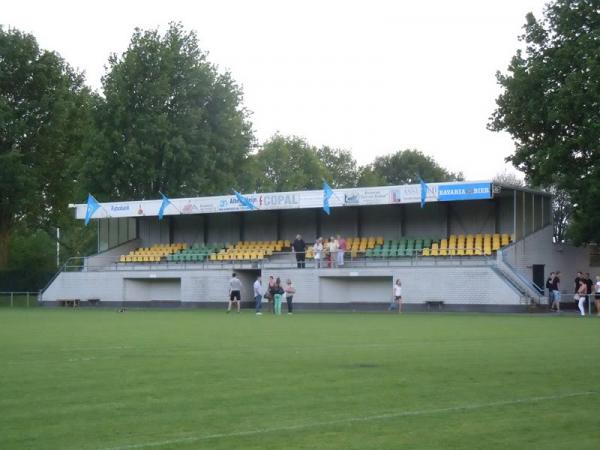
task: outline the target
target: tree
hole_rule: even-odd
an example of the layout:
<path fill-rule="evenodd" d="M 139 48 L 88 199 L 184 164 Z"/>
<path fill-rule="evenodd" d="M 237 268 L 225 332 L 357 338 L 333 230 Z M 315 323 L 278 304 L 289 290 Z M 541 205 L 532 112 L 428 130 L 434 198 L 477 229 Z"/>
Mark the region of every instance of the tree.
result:
<path fill-rule="evenodd" d="M 569 194 L 563 190 L 553 186 L 548 189 L 552 193 L 553 229 L 553 241 L 556 243 L 561 243 L 565 242 L 569 233 L 569 226 L 573 211 L 573 205 Z"/>
<path fill-rule="evenodd" d="M 127 51 L 120 57 L 110 56 L 108 72 L 103 79 L 104 99 L 100 99 L 95 109 L 99 133 L 91 140 L 84 164 L 86 183 L 90 191 L 115 199 L 156 198 L 160 190 L 172 196 L 203 195 L 228 192 L 240 176 L 240 168 L 249 153 L 253 139 L 247 112 L 242 105 L 242 92 L 228 73 L 219 73 L 214 65 L 207 61 L 207 55 L 199 49 L 196 34 L 184 31 L 182 25 L 171 23 L 163 37 L 157 30 L 143 31 L 136 28 Z"/>
<path fill-rule="evenodd" d="M 600 63 L 600 17 L 597 0 L 555 0 L 547 5 L 542 19 L 538 20 L 533 14 L 527 14 L 522 39 L 526 49 L 517 51 L 505 74 L 497 73 L 497 80 L 503 91 L 496 100 L 497 106 L 488 126 L 491 130 L 508 132 L 514 140 L 515 152 L 507 159 L 526 175 L 534 185 L 550 185 L 555 183 L 558 189 L 564 189 L 576 207 L 573 213 L 571 235 L 576 243 L 600 241 L 600 189 L 598 181 L 600 176 Z"/>
<path fill-rule="evenodd" d="M 80 151 L 89 121 L 89 92 L 84 83 L 83 77 L 68 66 L 58 54 L 40 49 L 34 36 L 12 29 L 5 30 L 0 26 L 0 269 L 7 266 L 9 254 L 9 240 L 11 232 L 17 224 L 46 228 L 59 221 L 65 214 L 76 177 L 75 156 Z"/>
<path fill-rule="evenodd" d="M 502 173 L 497 173 L 492 180 L 496 183 L 517 187 L 526 187 L 526 183 L 525 180 L 517 176 L 516 174 L 509 172 L 505 169 Z"/>
<path fill-rule="evenodd" d="M 251 169 L 253 182 L 249 190 L 264 191 L 284 191 L 310 189 L 320 189 L 324 178 L 329 175 L 326 169 L 319 159 L 316 149 L 308 144 L 305 140 L 299 137 L 276 134 L 268 140 L 256 154 L 252 156 Z"/>
<path fill-rule="evenodd" d="M 374 162 L 363 170 L 361 177 L 363 182 L 379 182 L 379 184 L 390 185 L 410 184 L 419 183 L 419 177 L 428 182 L 432 182 L 455 181 L 464 179 L 462 173 L 452 173 L 443 168 L 432 158 L 417 150 L 405 150 L 388 155 L 375 158 Z"/>
<path fill-rule="evenodd" d="M 357 186 L 360 173 L 358 164 L 349 151 L 341 149 L 335 149 L 327 146 L 323 146 L 316 151 L 319 160 L 328 173 L 327 178 L 332 187 L 344 188 Z"/>

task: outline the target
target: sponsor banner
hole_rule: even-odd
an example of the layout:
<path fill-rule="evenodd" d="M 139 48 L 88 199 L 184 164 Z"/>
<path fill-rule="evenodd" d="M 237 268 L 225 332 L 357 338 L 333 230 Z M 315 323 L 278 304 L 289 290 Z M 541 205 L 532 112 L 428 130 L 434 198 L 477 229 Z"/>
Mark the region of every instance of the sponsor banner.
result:
<path fill-rule="evenodd" d="M 462 183 L 442 184 L 438 186 L 438 201 L 454 201 L 467 200 L 488 199 L 492 198 L 491 183 Z"/>
<path fill-rule="evenodd" d="M 390 192 L 390 203 L 421 203 L 421 184 L 416 185 L 407 185 L 398 187 Z M 428 184 L 427 189 L 426 202 L 436 202 L 438 199 L 438 185 L 434 184 Z"/>
<path fill-rule="evenodd" d="M 329 199 L 330 208 L 343 207 L 416 203 L 420 203 L 421 197 L 420 184 L 411 185 L 342 189 L 333 189 L 334 195 Z M 239 212 L 248 211 L 247 207 L 241 204 L 234 194 L 222 196 L 170 199 L 171 203 L 164 210 L 164 216 L 175 215 Z M 258 210 L 278 210 L 323 207 L 323 190 L 318 190 L 289 192 L 242 194 L 252 202 Z M 427 202 L 480 199 L 492 198 L 491 182 L 461 183 L 428 183 Z M 100 202 L 101 208 L 94 213 L 92 218 L 107 218 L 157 216 L 162 202 L 162 199 L 152 200 L 121 202 Z M 76 218 L 85 219 L 86 204 L 76 204 Z"/>

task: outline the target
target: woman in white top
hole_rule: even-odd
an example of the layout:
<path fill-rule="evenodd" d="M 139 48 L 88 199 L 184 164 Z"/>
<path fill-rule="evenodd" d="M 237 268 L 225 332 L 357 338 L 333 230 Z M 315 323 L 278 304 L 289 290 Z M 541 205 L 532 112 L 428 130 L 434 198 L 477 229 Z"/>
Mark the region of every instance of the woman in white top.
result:
<path fill-rule="evenodd" d="M 579 283 L 579 285 L 576 296 L 575 297 L 578 302 L 578 307 L 580 311 L 580 316 L 585 316 L 585 303 L 587 291 L 587 287 L 586 284 L 582 278 Z"/>
<path fill-rule="evenodd" d="M 284 289 L 285 293 L 288 310 L 288 315 L 289 315 L 293 314 L 293 297 L 296 291 L 296 290 L 292 283 L 291 279 L 287 279 L 286 285 Z"/>
<path fill-rule="evenodd" d="M 322 239 L 320 236 L 315 243 L 313 248 L 314 252 L 315 267 L 317 268 L 321 268 L 321 263 L 323 256 L 323 252 L 324 248 L 323 247 Z"/>
<path fill-rule="evenodd" d="M 397 279 L 396 282 L 393 287 L 394 302 L 397 304 L 398 312 L 399 313 L 401 313 L 402 305 L 402 290 L 401 283 L 400 279 Z"/>
<path fill-rule="evenodd" d="M 331 268 L 336 267 L 337 263 L 338 243 L 337 239 L 334 238 L 336 237 L 331 236 L 328 244 L 329 256 L 329 267 Z"/>

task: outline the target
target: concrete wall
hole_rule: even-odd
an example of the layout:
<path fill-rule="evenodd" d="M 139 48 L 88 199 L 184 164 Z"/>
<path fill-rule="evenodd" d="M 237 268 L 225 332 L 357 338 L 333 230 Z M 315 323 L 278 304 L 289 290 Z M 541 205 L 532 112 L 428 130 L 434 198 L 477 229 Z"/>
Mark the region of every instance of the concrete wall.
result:
<path fill-rule="evenodd" d="M 86 268 L 89 270 L 93 270 L 100 269 L 117 262 L 120 256 L 127 254 L 131 251 L 140 247 L 141 243 L 140 239 L 136 239 L 125 243 L 121 245 L 89 257 L 85 261 Z"/>
<path fill-rule="evenodd" d="M 373 206 L 363 207 L 361 212 L 362 222 L 362 236 L 382 236 L 387 239 L 397 239 L 401 237 L 402 231 L 402 220 L 403 208 L 399 205 L 392 205 L 388 206 Z"/>
<path fill-rule="evenodd" d="M 484 200 L 480 201 L 468 201 L 448 203 L 449 213 L 449 234 L 453 234 L 457 235 L 464 234 L 494 233 L 496 226 L 496 202 L 492 200 Z"/>
<path fill-rule="evenodd" d="M 254 212 L 244 213 L 244 240 L 258 240 L 263 241 L 276 239 L 277 233 L 277 211 L 252 211 Z"/>
<path fill-rule="evenodd" d="M 404 206 L 404 222 L 405 228 L 403 231 L 405 237 L 425 237 L 438 238 L 447 236 L 447 209 L 448 205 L 444 203 L 430 203 L 421 208 L 419 204 L 409 204 Z"/>
<path fill-rule="evenodd" d="M 578 270 L 591 273 L 593 278 L 596 274 L 590 267 L 589 249 L 563 244 L 552 244 L 553 231 L 551 226 L 547 226 L 502 250 L 504 259 L 532 281 L 532 265 L 537 264 L 545 264 L 545 278 L 553 271 L 560 271 L 562 284 L 561 289 L 565 289 L 570 292 L 573 287 L 573 281 Z"/>
<path fill-rule="evenodd" d="M 157 217 L 140 217 L 138 220 L 140 245 L 143 247 L 148 247 L 154 244 L 160 243 L 165 244 L 169 244 L 169 221 L 165 219 L 160 222 Z"/>
<path fill-rule="evenodd" d="M 321 235 L 327 237 L 339 234 L 348 237 L 353 237 L 358 235 L 357 220 L 357 208 L 331 208 L 331 215 L 322 214 L 321 219 Z"/>
<path fill-rule="evenodd" d="M 323 214 L 322 211 L 314 210 L 285 210 L 281 212 L 281 239 L 293 240 L 297 234 L 301 234 L 306 242 L 314 242 L 317 233 L 316 214 Z"/>
<path fill-rule="evenodd" d="M 278 276 L 284 281 L 290 277 L 296 287 L 295 303 L 310 305 L 357 302 L 374 303 L 387 303 L 391 300 L 393 279 L 400 278 L 403 283 L 403 296 L 406 303 L 420 305 L 429 300 L 443 301 L 448 305 L 493 305 L 516 306 L 520 304 L 520 296 L 509 284 L 488 266 L 406 267 L 377 267 L 353 269 L 272 269 L 262 271 L 264 284 L 270 275 Z M 51 302 L 63 299 L 99 299 L 103 302 L 142 301 L 162 300 L 176 298 L 177 286 L 180 286 L 180 300 L 182 304 L 205 303 L 226 304 L 231 269 L 197 269 L 150 271 L 128 270 L 118 271 L 61 273 L 43 295 L 43 301 Z M 244 284 L 243 301 L 250 301 L 253 297 L 251 291 L 256 271 L 236 270 Z"/>
<path fill-rule="evenodd" d="M 221 214 L 210 214 L 208 217 L 208 242 L 213 243 L 217 242 L 222 243 L 228 242 L 231 243 L 237 243 L 240 239 L 240 213 L 225 213 Z"/>
<path fill-rule="evenodd" d="M 184 242 L 190 244 L 199 243 L 203 243 L 204 239 L 204 220 L 202 216 L 192 215 L 183 215 L 181 216 L 170 216 L 173 238 L 173 242 L 176 243 Z"/>

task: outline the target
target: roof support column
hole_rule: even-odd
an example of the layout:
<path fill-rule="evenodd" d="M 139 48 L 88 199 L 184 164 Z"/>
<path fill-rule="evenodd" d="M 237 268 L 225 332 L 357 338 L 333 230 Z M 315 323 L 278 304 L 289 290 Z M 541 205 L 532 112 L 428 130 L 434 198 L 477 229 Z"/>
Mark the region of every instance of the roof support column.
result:
<path fill-rule="evenodd" d="M 446 223 L 445 232 L 446 230 L 446 238 L 450 237 L 451 231 L 451 217 L 453 212 L 452 208 L 452 204 L 451 202 L 447 202 L 445 203 L 446 207 L 446 213 L 445 217 Z"/>
<path fill-rule="evenodd" d="M 203 242 L 204 244 L 208 244 L 209 234 L 209 215 L 207 214 L 203 214 Z"/>
<path fill-rule="evenodd" d="M 239 223 L 239 239 L 240 241 L 244 241 L 245 233 L 245 217 L 244 213 L 238 213 Z"/>
<path fill-rule="evenodd" d="M 399 209 L 399 238 L 401 238 L 405 236 L 405 230 L 406 222 L 405 218 L 406 212 L 405 205 L 401 204 L 398 205 Z"/>
<path fill-rule="evenodd" d="M 277 210 L 276 209 L 275 214 L 276 232 L 277 240 L 281 240 L 282 238 L 281 214 L 281 210 Z"/>

